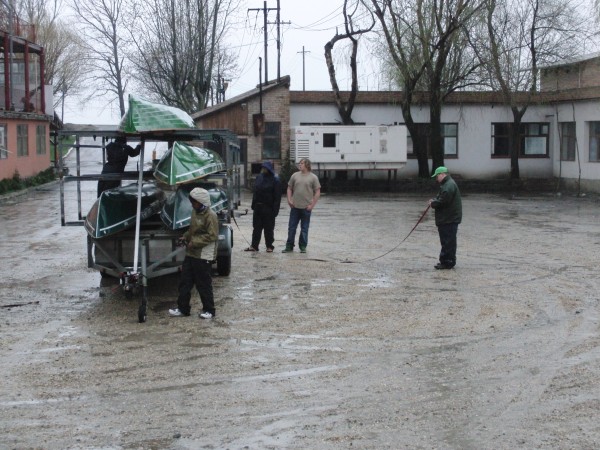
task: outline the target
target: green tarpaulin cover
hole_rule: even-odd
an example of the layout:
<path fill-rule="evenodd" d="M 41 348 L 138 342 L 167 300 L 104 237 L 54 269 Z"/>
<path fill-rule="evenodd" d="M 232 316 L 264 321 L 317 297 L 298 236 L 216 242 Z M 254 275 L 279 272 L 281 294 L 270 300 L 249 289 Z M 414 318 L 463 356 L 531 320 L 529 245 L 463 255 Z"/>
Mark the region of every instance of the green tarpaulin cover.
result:
<path fill-rule="evenodd" d="M 196 128 L 193 119 L 186 113 L 178 108 L 152 103 L 129 94 L 129 109 L 120 121 L 119 130 L 125 133 L 138 133 L 151 131 Z"/>
<path fill-rule="evenodd" d="M 208 149 L 192 146 L 181 142 L 175 141 L 172 146 L 162 157 L 155 168 L 154 177 L 161 182 L 170 185 L 176 185 L 196 180 L 205 176 L 211 174 L 225 170 L 226 166 L 221 157 L 216 153 Z"/>

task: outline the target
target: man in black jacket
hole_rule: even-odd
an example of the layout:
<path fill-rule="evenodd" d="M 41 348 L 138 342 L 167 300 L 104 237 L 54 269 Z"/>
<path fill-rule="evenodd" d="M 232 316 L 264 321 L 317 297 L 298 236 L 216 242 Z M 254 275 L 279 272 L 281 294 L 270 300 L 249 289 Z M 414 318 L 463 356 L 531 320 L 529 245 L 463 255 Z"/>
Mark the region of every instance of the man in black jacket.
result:
<path fill-rule="evenodd" d="M 441 251 L 439 257 L 439 263 L 435 265 L 435 269 L 452 269 L 456 263 L 457 235 L 458 226 L 461 222 L 462 218 L 462 205 L 460 192 L 455 182 L 450 176 L 446 167 L 442 166 L 437 168 L 432 176 L 440 184 L 440 189 L 438 195 L 433 199 L 429 200 L 429 204 L 435 211 L 435 222 L 438 230 L 441 246 Z"/>
<path fill-rule="evenodd" d="M 281 185 L 279 178 L 274 171 L 273 165 L 269 160 L 262 163 L 261 172 L 257 177 L 254 184 L 254 189 L 252 202 L 253 218 L 253 222 L 252 245 L 244 250 L 247 251 L 258 251 L 262 233 L 264 232 L 266 251 L 270 253 L 273 252 L 275 218 L 276 218 L 279 212 L 282 194 Z"/>
<path fill-rule="evenodd" d="M 126 137 L 120 136 L 115 138 L 115 140 L 106 146 L 106 162 L 104 165 L 101 173 L 104 174 L 123 173 L 129 157 L 135 157 L 139 155 L 141 151 L 141 144 L 139 144 L 134 148 L 128 145 Z M 101 193 L 106 190 L 118 187 L 122 184 L 120 180 L 99 180 L 97 190 L 97 196 L 100 197 Z"/>

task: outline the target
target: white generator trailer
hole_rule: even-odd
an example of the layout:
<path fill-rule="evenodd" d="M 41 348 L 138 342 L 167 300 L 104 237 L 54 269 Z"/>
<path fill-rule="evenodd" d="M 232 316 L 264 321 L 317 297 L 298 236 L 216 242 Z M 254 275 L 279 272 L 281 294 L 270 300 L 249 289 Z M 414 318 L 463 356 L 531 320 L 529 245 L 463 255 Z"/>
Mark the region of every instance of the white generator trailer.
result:
<path fill-rule="evenodd" d="M 341 125 L 339 126 L 303 126 L 291 127 L 291 137 L 290 156 L 292 161 L 297 163 L 303 158 L 309 158 L 314 169 L 321 170 L 386 170 L 399 169 L 405 166 L 407 161 L 407 130 L 405 125 L 381 126 L 358 125 L 354 126 Z"/>

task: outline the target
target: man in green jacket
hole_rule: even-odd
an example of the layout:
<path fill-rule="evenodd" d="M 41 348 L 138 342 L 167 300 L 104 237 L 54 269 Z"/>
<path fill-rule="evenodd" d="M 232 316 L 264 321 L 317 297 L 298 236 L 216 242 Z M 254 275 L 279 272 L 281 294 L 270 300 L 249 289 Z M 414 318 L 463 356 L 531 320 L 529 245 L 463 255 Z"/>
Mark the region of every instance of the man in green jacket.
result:
<path fill-rule="evenodd" d="M 204 310 L 198 315 L 203 319 L 212 319 L 215 315 L 215 309 L 211 274 L 212 262 L 217 258 L 219 224 L 217 214 L 210 208 L 211 204 L 210 195 L 205 189 L 196 187 L 190 192 L 189 197 L 193 210 L 191 215 L 190 226 L 180 239 L 180 244 L 186 246 L 186 254 L 182 266 L 178 291 L 177 308 L 168 310 L 171 317 L 189 316 L 191 309 L 190 303 L 192 290 L 195 285 L 199 293 L 202 304 Z"/>
<path fill-rule="evenodd" d="M 462 218 L 462 205 L 460 192 L 455 182 L 450 176 L 446 167 L 440 165 L 431 177 L 436 179 L 440 186 L 439 192 L 437 196 L 429 201 L 429 205 L 435 210 L 435 222 L 438 230 L 441 246 L 441 251 L 439 257 L 439 263 L 435 265 L 435 269 L 452 269 L 456 264 L 457 234 L 458 226 L 461 222 Z"/>

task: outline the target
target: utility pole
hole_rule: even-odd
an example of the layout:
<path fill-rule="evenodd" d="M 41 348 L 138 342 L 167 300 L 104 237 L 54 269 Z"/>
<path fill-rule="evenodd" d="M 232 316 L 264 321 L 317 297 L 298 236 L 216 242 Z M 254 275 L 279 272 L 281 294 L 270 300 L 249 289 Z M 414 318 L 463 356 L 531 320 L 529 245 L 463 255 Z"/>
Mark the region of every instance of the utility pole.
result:
<path fill-rule="evenodd" d="M 281 8 L 280 5 L 280 0 L 277 0 L 277 8 L 267 8 L 267 2 L 265 0 L 263 4 L 263 8 L 252 8 L 247 11 L 262 11 L 264 18 L 264 49 L 265 71 L 265 85 L 268 81 L 268 61 L 267 50 L 268 46 L 267 39 L 267 25 L 272 24 L 276 24 L 277 28 L 277 81 L 280 82 L 281 72 L 280 68 L 281 52 L 281 47 L 280 26 L 282 23 L 291 24 L 291 22 L 281 22 L 280 15 Z M 277 13 L 276 18 L 276 22 L 268 22 L 267 19 L 268 12 L 275 10 Z"/>
<path fill-rule="evenodd" d="M 277 9 L 276 7 L 277 12 L 276 16 L 277 28 L 277 81 L 280 82 L 280 57 L 281 53 L 280 46 L 280 0 L 277 0 Z"/>
<path fill-rule="evenodd" d="M 267 21 L 267 17 L 268 11 L 275 10 L 275 8 L 267 8 L 267 4 L 266 0 L 263 3 L 263 8 L 251 8 L 247 11 L 263 11 L 264 23 L 264 59 L 265 75 L 264 84 L 267 84 L 268 80 L 268 54 L 267 50 L 268 46 Z M 262 85 L 262 79 L 261 82 Z"/>
<path fill-rule="evenodd" d="M 301 52 L 296 52 L 298 53 L 302 53 L 302 64 L 303 82 L 303 91 L 305 91 L 305 55 L 306 53 L 310 53 L 310 51 L 305 51 L 305 47 L 303 46 Z"/>

